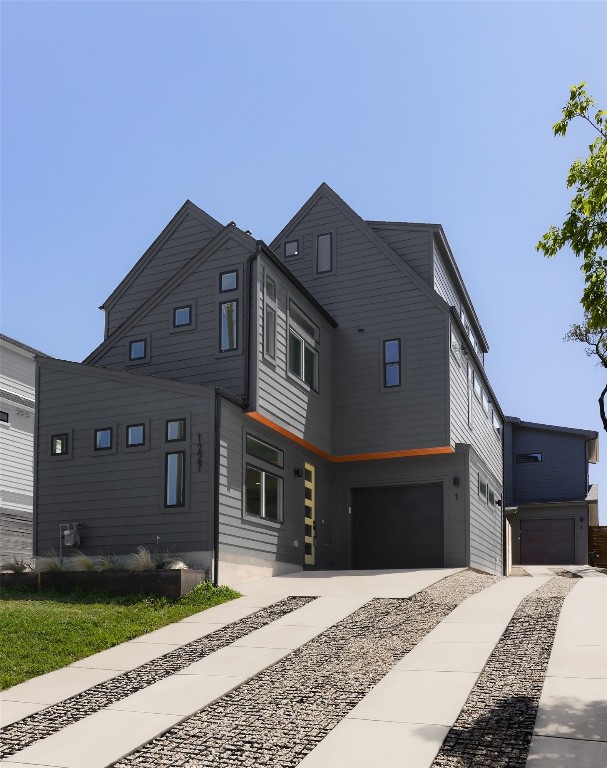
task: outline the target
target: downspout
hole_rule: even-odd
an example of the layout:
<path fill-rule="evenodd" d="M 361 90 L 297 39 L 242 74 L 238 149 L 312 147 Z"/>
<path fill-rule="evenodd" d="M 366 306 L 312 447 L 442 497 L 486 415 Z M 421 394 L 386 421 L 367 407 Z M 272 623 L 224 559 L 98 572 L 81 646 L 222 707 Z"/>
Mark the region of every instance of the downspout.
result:
<path fill-rule="evenodd" d="M 214 430 L 214 486 L 213 517 L 214 521 L 213 530 L 214 539 L 213 552 L 213 583 L 216 588 L 218 585 L 219 549 L 219 484 L 220 462 L 220 445 L 221 423 L 221 396 L 219 387 L 215 387 Z"/>
<path fill-rule="evenodd" d="M 245 293 L 245 303 L 246 301 L 245 315 L 247 324 L 246 331 L 244 335 L 245 349 L 245 371 L 244 373 L 245 385 L 243 410 L 248 409 L 249 405 L 251 387 L 250 386 L 251 358 L 252 351 L 251 336 L 251 330 L 253 326 L 253 265 L 255 260 L 260 254 L 262 249 L 262 245 L 261 241 L 257 241 L 257 250 L 249 256 L 247 260 L 245 269 L 247 276 L 247 283 Z"/>

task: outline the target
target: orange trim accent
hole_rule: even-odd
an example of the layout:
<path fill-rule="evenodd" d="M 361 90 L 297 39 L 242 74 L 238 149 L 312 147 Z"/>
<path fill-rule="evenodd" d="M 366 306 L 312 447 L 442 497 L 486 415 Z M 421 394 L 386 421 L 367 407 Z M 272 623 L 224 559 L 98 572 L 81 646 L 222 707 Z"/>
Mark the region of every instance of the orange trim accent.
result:
<path fill-rule="evenodd" d="M 368 453 L 334 456 L 320 449 L 286 429 L 280 426 L 258 412 L 247 412 L 248 416 L 300 445 L 310 451 L 320 456 L 327 461 L 335 463 L 376 460 L 421 456 L 454 454 L 454 449 L 449 446 L 434 447 L 417 449 L 411 449 L 372 453 Z"/>

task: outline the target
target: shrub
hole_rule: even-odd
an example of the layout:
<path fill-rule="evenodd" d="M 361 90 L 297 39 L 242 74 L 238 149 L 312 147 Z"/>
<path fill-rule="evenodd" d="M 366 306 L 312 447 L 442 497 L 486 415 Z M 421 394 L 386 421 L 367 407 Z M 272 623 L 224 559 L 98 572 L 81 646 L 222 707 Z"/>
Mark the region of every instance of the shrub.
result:
<path fill-rule="evenodd" d="M 67 570 L 66 566 L 54 549 L 50 549 L 46 554 L 43 560 L 38 560 L 34 569 L 35 572 L 62 572 Z"/>
<path fill-rule="evenodd" d="M 32 571 L 30 563 L 16 557 L 13 557 L 8 560 L 0 564 L 0 571 L 12 573 L 26 573 Z"/>

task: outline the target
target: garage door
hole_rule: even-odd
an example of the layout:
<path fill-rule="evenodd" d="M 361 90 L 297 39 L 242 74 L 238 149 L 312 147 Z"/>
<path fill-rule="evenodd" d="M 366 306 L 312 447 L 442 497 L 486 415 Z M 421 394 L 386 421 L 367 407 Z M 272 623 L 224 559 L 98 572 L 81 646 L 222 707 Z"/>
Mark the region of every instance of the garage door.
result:
<path fill-rule="evenodd" d="M 361 569 L 442 567 L 444 563 L 443 528 L 443 492 L 441 484 L 429 485 L 368 488 L 353 490 L 353 567 Z"/>
<path fill-rule="evenodd" d="M 546 565 L 569 564 L 575 563 L 575 520 L 571 518 L 555 519 L 529 519 L 520 521 L 520 563 L 530 565 Z"/>

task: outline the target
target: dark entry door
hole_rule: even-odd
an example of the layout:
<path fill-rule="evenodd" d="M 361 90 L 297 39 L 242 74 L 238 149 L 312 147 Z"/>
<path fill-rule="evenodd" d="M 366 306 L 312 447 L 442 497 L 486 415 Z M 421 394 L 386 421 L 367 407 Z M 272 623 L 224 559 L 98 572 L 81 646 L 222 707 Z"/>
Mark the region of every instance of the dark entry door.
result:
<path fill-rule="evenodd" d="M 443 492 L 441 484 L 427 485 L 353 489 L 353 567 L 359 569 L 442 567 L 444 563 L 443 524 Z"/>
<path fill-rule="evenodd" d="M 571 564 L 575 563 L 575 520 L 571 518 L 557 518 L 553 519 L 525 519 L 520 521 L 520 563 L 530 565 L 546 565 Z"/>

